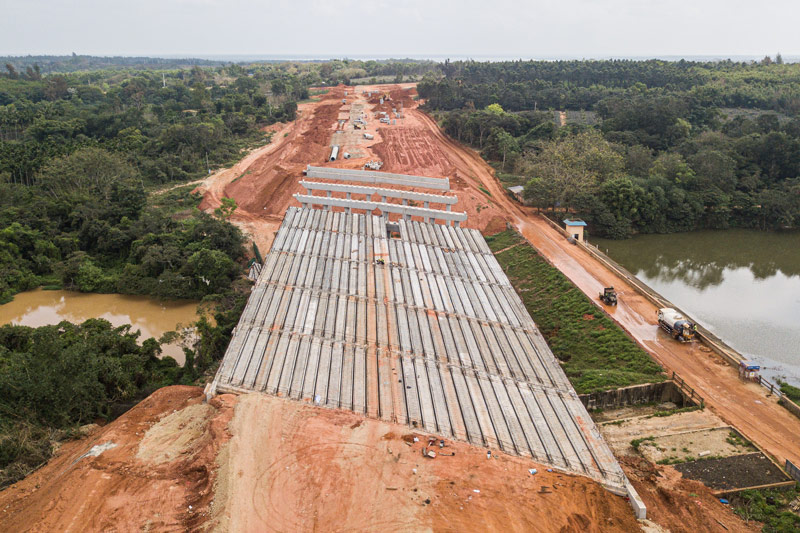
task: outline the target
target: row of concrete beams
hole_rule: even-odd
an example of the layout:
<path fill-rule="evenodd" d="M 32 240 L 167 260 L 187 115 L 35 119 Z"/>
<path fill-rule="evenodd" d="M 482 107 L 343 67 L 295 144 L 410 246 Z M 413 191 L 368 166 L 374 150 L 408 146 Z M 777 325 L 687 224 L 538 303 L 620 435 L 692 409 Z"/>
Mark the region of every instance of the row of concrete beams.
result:
<path fill-rule="evenodd" d="M 305 171 L 305 175 L 309 177 L 379 184 L 407 186 L 449 191 L 450 185 L 448 178 L 435 178 L 419 176 L 389 173 L 376 171 L 345 169 L 329 167 L 313 167 L 309 165 Z"/>
<path fill-rule="evenodd" d="M 440 195 L 374 187 L 359 186 L 334 183 L 313 182 L 301 180 L 300 185 L 306 189 L 311 196 L 314 190 L 325 191 L 330 198 L 332 192 L 343 192 L 347 194 L 347 199 L 351 199 L 351 194 L 361 194 L 365 195 L 367 201 L 371 201 L 373 195 L 379 196 L 382 203 L 386 203 L 387 198 L 397 198 L 402 199 L 404 205 L 408 205 L 409 200 L 423 202 L 423 207 L 428 209 L 431 203 L 446 205 L 446 210 L 450 211 L 453 204 L 457 203 L 458 199 L 456 196 L 452 196 Z"/>
<path fill-rule="evenodd" d="M 401 214 L 406 220 L 410 220 L 412 216 L 418 216 L 431 223 L 438 219 L 454 223 L 457 228 L 462 221 L 467 221 L 467 214 L 463 212 L 456 212 L 407 206 L 389 203 L 315 196 L 295 194 L 295 198 L 305 208 L 315 205 L 343 207 L 348 214 L 353 209 L 362 209 L 369 213 L 378 208 L 384 216 L 393 213 Z"/>

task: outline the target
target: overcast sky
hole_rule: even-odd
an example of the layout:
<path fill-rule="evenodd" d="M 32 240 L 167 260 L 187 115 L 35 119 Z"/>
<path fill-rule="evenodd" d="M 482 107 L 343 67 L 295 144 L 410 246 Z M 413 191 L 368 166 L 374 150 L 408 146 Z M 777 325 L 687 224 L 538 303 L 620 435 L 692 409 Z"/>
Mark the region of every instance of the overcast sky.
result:
<path fill-rule="evenodd" d="M 128 55 L 178 55 L 200 57 L 220 55 L 337 56 L 521 57 L 528 58 L 635 56 L 728 56 L 776 54 L 800 55 L 800 0 L 394 0 L 50 0 L 0 0 L 0 12 L 5 20 L 0 37 L 0 55 L 55 54 Z"/>

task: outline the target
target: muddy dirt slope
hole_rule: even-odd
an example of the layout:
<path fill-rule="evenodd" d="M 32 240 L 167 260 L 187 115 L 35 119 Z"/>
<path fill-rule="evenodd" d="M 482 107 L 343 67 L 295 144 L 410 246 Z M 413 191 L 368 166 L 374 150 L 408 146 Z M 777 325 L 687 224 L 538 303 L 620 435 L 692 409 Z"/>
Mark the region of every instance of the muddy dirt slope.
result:
<path fill-rule="evenodd" d="M 0 532 L 33 531 L 84 532 L 91 531 L 184 531 L 193 529 L 206 520 L 215 482 L 214 461 L 219 449 L 228 439 L 227 426 L 232 414 L 235 397 L 228 395 L 217 397 L 209 404 L 202 403 L 202 389 L 195 387 L 174 386 L 160 389 L 114 422 L 96 430 L 86 438 L 64 444 L 49 463 L 33 474 L 0 493 Z"/>
<path fill-rule="evenodd" d="M 199 387 L 170 387 L 160 390 L 114 422 L 82 440 L 66 444 L 45 467 L 0 494 L 0 531 L 239 531 L 472 531 L 478 523 L 481 531 L 635 531 L 638 527 L 627 503 L 588 479 L 555 473 L 522 458 L 500 455 L 488 459 L 484 450 L 461 443 L 447 442 L 444 448 L 434 445 L 435 459 L 421 456 L 428 437 L 410 433 L 406 427 L 363 418 L 353 413 L 336 411 L 256 394 L 237 397 L 222 395 L 205 405 Z"/>

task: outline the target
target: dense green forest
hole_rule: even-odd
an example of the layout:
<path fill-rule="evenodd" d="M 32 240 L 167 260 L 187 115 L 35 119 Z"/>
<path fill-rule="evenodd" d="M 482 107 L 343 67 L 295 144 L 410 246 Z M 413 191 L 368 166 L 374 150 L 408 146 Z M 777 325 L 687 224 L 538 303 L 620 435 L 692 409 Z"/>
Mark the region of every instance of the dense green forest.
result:
<path fill-rule="evenodd" d="M 768 229 L 800 227 L 800 64 L 786 64 L 778 57 L 755 63 L 716 62 L 712 63 L 649 61 L 461 62 L 441 64 L 439 74 L 428 74 L 418 86 L 419 94 L 450 136 L 475 147 L 496 166 L 500 179 L 509 184 L 526 184 L 525 197 L 532 205 L 552 211 L 568 211 L 585 219 L 592 234 L 620 239 L 635 233 L 665 233 L 704 228 L 742 227 Z M 567 122 L 561 125 L 557 111 L 566 112 Z"/>

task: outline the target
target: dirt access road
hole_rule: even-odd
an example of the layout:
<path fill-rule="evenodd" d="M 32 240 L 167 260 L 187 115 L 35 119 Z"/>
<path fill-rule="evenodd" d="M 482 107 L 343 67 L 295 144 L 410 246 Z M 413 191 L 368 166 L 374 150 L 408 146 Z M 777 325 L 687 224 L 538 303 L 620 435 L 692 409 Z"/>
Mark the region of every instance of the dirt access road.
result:
<path fill-rule="evenodd" d="M 226 171 L 208 187 L 202 207 L 209 209 L 217 206 L 222 195 L 235 198 L 239 206 L 232 220 L 246 229 L 251 226 L 261 250 L 267 250 L 286 207 L 296 204 L 291 195 L 301 190 L 297 183 L 306 164 L 358 168 L 368 159 L 382 159 L 386 171 L 450 178 L 453 191 L 460 199 L 454 210 L 467 212 L 469 218 L 465 225 L 490 234 L 504 229 L 506 221 L 513 224 L 539 252 L 558 268 L 594 301 L 602 287 L 613 285 L 620 295 L 620 304 L 614 309 L 604 309 L 669 371 L 675 371 L 704 397 L 707 405 L 723 419 L 780 461 L 787 458 L 800 465 L 800 420 L 779 405 L 758 385 L 740 383 L 736 371 L 716 356 L 699 350 L 698 344 L 679 344 L 660 332 L 656 325 L 656 307 L 635 291 L 633 287 L 583 250 L 570 244 L 532 209 L 521 206 L 510 198 L 489 167 L 476 152 L 447 138 L 431 118 L 417 109 L 413 84 L 333 88 L 318 101 L 300 105 L 298 119 L 277 132 L 272 143 L 249 156 L 230 171 Z M 350 104 L 341 104 L 346 89 L 348 102 L 359 99 L 370 113 L 402 108 L 403 116 L 392 126 L 379 125 L 377 119 L 370 118 L 366 131 L 375 135 L 374 142 L 358 146 L 365 157 L 328 163 L 329 143 L 338 126 L 337 120 Z M 383 105 L 378 102 L 382 95 L 390 95 Z M 363 91 L 373 91 L 371 99 Z"/>
<path fill-rule="evenodd" d="M 493 206 L 489 195 L 479 189 L 479 183 L 468 183 L 460 177 L 460 169 L 452 165 L 437 140 L 422 122 L 428 120 L 424 114 L 414 111 L 397 120 L 397 126 L 383 126 L 373 114 L 382 111 L 389 112 L 403 104 L 406 109 L 416 107 L 413 97 L 416 93 L 413 84 L 362 88 L 334 87 L 316 100 L 299 105 L 297 121 L 271 126 L 274 132 L 271 143 L 252 151 L 233 167 L 221 170 L 204 180 L 196 190 L 205 194 L 199 208 L 209 212 L 219 206 L 222 197 L 235 198 L 238 206 L 231 220 L 253 239 L 264 254 L 268 250 L 287 207 L 296 204 L 291 195 L 305 191 L 298 184 L 306 165 L 354 168 L 362 168 L 367 160 L 380 159 L 385 162 L 384 170 L 409 173 L 420 172 L 432 176 L 449 176 L 454 190 L 460 198 L 455 210 L 468 212 L 469 226 L 492 232 L 504 229 L 505 223 L 501 212 Z M 364 155 L 358 158 L 329 162 L 330 146 L 340 118 L 348 116 L 350 107 L 357 102 L 368 114 L 366 129 L 353 132 L 353 125 L 348 121 L 342 128 L 350 134 L 338 138 L 358 140 L 358 145 L 341 145 L 341 152 L 350 151 Z M 363 133 L 371 133 L 375 138 L 369 141 L 363 139 Z M 379 101 L 384 94 L 392 95 L 381 105 Z M 371 89 L 374 93 L 371 98 L 365 93 Z"/>

